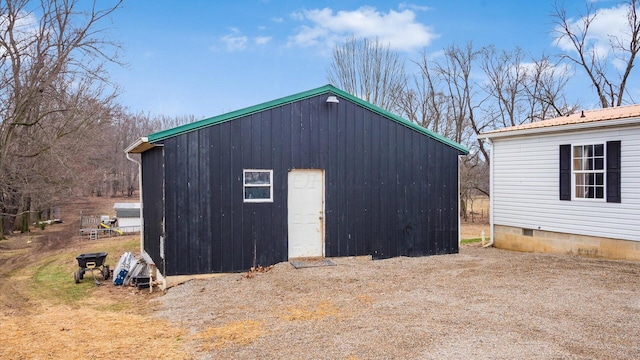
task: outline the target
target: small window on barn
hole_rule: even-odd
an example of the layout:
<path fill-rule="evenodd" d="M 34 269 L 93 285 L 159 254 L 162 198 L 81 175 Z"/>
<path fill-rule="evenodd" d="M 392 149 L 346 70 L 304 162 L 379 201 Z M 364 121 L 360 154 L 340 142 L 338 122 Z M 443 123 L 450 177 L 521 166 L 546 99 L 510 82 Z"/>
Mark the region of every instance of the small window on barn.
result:
<path fill-rule="evenodd" d="M 273 202 L 273 170 L 244 169 L 243 180 L 244 202 Z"/>
<path fill-rule="evenodd" d="M 574 197 L 577 199 L 604 199 L 605 193 L 605 161 L 604 144 L 595 144 L 593 145 L 581 145 L 573 146 L 573 153 L 572 157 L 573 163 L 574 191 Z"/>

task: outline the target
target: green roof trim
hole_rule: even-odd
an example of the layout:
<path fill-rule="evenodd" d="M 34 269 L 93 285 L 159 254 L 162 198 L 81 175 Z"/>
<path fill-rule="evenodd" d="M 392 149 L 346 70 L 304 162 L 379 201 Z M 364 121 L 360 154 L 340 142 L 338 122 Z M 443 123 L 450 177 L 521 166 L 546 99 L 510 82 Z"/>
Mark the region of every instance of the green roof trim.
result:
<path fill-rule="evenodd" d="M 469 150 L 462 145 L 398 116 L 350 94 L 331 85 L 326 85 L 321 87 L 288 96 L 245 108 L 169 129 L 157 132 L 148 136 L 149 143 L 153 143 L 178 135 L 253 114 L 291 103 L 327 93 L 342 97 L 367 109 L 434 139 L 440 142 L 455 148 L 468 155 Z"/>

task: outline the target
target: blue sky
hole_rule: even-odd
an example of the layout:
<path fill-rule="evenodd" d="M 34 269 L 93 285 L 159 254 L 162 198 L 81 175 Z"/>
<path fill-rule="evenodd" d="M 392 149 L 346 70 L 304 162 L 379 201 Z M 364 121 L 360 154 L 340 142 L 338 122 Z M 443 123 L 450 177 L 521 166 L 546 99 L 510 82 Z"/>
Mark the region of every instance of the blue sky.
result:
<path fill-rule="evenodd" d="M 535 56 L 559 53 L 559 48 L 553 45 L 551 11 L 553 2 L 516 0 L 420 1 L 405 2 L 344 0 L 318 2 L 304 1 L 249 0 L 227 1 L 193 0 L 189 1 L 129 0 L 112 17 L 105 36 L 122 44 L 122 60 L 129 64 L 126 68 L 110 67 L 111 76 L 122 88 L 120 103 L 132 110 L 159 115 L 195 115 L 197 119 L 212 116 L 314 88 L 327 84 L 327 68 L 330 64 L 333 45 L 349 36 L 376 36 L 391 43 L 408 60 L 417 60 L 420 51 L 435 54 L 450 44 L 462 45 L 471 40 L 476 48 L 493 43 L 497 48 L 512 50 L 516 45 Z M 566 7 L 570 16 L 578 16 L 584 9 L 585 1 L 567 0 Z M 615 2 L 598 2 L 599 7 L 615 6 Z"/>

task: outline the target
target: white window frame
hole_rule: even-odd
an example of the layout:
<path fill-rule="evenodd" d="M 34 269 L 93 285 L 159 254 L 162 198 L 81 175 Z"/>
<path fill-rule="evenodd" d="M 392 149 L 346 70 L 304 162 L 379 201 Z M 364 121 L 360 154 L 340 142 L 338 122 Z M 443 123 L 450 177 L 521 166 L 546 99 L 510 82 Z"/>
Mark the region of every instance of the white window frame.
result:
<path fill-rule="evenodd" d="M 582 144 L 571 144 L 571 159 L 572 193 L 572 199 L 580 201 L 587 201 L 606 202 L 606 171 L 607 167 L 606 160 L 606 155 L 607 149 L 605 143 L 586 143 Z M 577 170 L 575 166 L 576 157 L 575 156 L 575 150 L 578 146 L 584 149 L 585 146 L 596 146 L 598 145 L 602 146 L 603 151 L 602 160 L 602 169 L 581 170 Z M 602 180 L 602 185 L 593 185 L 597 188 L 602 188 L 602 197 L 580 197 L 576 192 L 577 185 L 576 179 L 577 175 L 581 175 L 584 174 L 602 174 L 603 182 Z M 591 157 L 585 158 L 594 160 L 594 169 L 595 167 L 595 159 L 600 157 L 596 157 L 594 153 Z M 583 155 L 580 159 L 585 159 Z"/>
<path fill-rule="evenodd" d="M 273 170 L 263 169 L 243 169 L 243 202 L 248 203 L 260 203 L 273 202 Z M 269 173 L 269 183 L 265 184 L 247 184 L 247 175 L 248 171 L 249 172 Z M 246 198 L 246 188 L 261 188 L 264 187 L 269 187 L 269 198 Z"/>

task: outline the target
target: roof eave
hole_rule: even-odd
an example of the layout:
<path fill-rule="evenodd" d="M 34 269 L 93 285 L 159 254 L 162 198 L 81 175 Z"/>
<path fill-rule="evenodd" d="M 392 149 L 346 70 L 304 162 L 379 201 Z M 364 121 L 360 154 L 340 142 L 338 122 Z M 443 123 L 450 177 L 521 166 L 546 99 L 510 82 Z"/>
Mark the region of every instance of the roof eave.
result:
<path fill-rule="evenodd" d="M 512 137 L 531 135 L 546 134 L 550 133 L 572 131 L 621 126 L 640 125 L 639 118 L 637 117 L 630 117 L 632 118 L 615 119 L 603 121 L 599 121 L 580 123 L 568 124 L 527 129 L 523 129 L 510 131 L 501 131 L 482 133 L 477 136 L 478 139 L 494 139 Z"/>
<path fill-rule="evenodd" d="M 141 137 L 135 141 L 127 147 L 124 151 L 125 153 L 138 154 L 146 151 L 156 146 L 155 144 L 150 143 L 147 137 Z"/>

